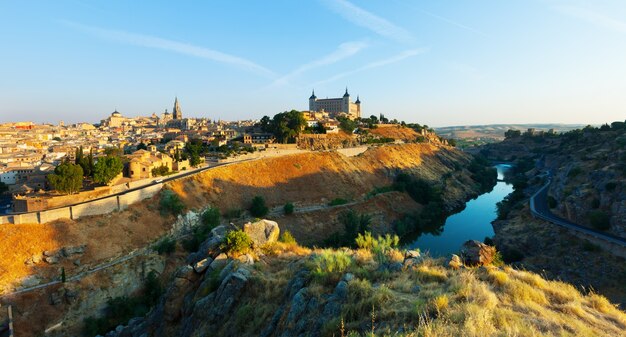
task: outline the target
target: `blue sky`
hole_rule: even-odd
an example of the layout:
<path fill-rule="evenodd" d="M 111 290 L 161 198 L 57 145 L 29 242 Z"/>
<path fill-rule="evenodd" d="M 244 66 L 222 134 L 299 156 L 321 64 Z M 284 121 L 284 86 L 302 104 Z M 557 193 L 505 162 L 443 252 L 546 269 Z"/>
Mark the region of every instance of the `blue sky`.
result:
<path fill-rule="evenodd" d="M 229 120 L 260 117 L 292 109 L 305 110 L 312 87 L 320 98 L 341 96 L 347 85 L 352 96 L 360 95 L 364 115 L 384 113 L 388 117 L 435 126 L 504 123 L 601 123 L 626 119 L 626 3 L 622 1 L 498 0 L 466 1 L 358 1 L 354 0 L 200 1 L 0 1 L 0 122 L 27 120 L 39 122 L 97 122 L 116 109 L 130 117 L 172 110 L 174 95 L 179 97 L 184 115 Z"/>

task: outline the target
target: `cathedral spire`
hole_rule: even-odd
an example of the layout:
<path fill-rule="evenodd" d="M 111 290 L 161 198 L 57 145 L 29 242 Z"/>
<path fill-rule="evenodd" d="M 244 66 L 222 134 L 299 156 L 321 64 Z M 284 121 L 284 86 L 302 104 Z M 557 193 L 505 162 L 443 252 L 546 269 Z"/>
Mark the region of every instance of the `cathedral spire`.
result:
<path fill-rule="evenodd" d="M 182 119 L 182 110 L 181 110 L 179 102 L 176 95 L 175 100 L 175 102 L 173 112 L 173 119 Z"/>

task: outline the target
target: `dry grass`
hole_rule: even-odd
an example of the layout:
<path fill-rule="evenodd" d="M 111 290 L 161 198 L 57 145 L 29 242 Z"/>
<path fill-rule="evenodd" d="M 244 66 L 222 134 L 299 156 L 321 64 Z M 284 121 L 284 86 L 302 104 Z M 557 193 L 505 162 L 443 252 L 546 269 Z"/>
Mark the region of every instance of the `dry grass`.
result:
<path fill-rule="evenodd" d="M 539 336 L 624 336 L 626 329 L 626 315 L 604 297 L 594 293 L 583 295 L 572 286 L 562 282 L 546 280 L 535 274 L 506 267 L 502 269 L 492 267 L 454 270 L 445 268 L 440 261 L 425 259 L 413 272 L 405 271 L 392 274 L 384 289 L 384 301 L 376 293 L 377 289 L 366 279 L 359 279 L 350 285 L 351 295 L 347 305 L 348 311 L 343 313 L 349 329 L 355 329 L 367 323 L 373 298 L 378 298 L 375 303 L 384 303 L 375 310 L 386 326 L 405 327 L 404 333 L 381 333 L 377 336 Z M 352 336 L 365 336 L 354 332 Z"/>
<path fill-rule="evenodd" d="M 126 253 L 134 249 L 146 246 L 170 229 L 171 220 L 162 218 L 157 211 L 150 211 L 149 206 L 151 199 L 132 206 L 125 212 L 115 212 L 103 216 L 87 217 L 73 221 L 68 219 L 60 220 L 45 224 L 25 224 L 0 226 L 0 250 L 2 254 L 0 258 L 0 293 L 5 289 L 15 286 L 21 279 L 30 275 L 36 274 L 45 279 L 57 277 L 59 268 L 64 267 L 68 275 L 72 275 L 78 268 L 72 263 L 72 259 L 65 259 L 55 265 L 49 265 L 44 262 L 29 266 L 24 263 L 34 255 L 39 256 L 46 250 L 56 250 L 66 246 L 87 245 L 86 253 L 80 257 L 82 265 L 96 263 Z"/>

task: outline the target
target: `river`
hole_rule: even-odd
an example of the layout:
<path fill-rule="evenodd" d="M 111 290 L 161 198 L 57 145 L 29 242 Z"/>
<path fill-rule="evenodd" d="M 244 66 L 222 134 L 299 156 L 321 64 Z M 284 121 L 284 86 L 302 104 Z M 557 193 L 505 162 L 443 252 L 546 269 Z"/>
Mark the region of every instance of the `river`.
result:
<path fill-rule="evenodd" d="M 458 213 L 450 215 L 446 220 L 441 232 L 436 235 L 423 233 L 414 241 L 407 246 L 412 249 L 418 248 L 423 252 L 427 252 L 433 257 L 446 256 L 458 252 L 462 244 L 468 240 L 477 240 L 482 241 L 487 237 L 492 237 L 494 233 L 491 222 L 497 218 L 496 204 L 513 191 L 512 185 L 503 181 L 505 171 L 509 169 L 511 165 L 501 164 L 495 166 L 498 172 L 498 182 L 491 191 L 483 194 L 474 199 L 467 202 L 465 209 Z"/>

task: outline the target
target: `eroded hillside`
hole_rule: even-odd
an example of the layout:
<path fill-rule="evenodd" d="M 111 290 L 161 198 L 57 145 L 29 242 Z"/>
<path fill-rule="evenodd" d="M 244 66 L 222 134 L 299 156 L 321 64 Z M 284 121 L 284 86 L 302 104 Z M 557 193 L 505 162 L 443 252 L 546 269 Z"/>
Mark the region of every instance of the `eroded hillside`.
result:
<path fill-rule="evenodd" d="M 213 169 L 187 179 L 171 183 L 171 189 L 179 195 L 189 207 L 202 207 L 208 204 L 216 206 L 223 210 L 247 208 L 252 197 L 258 195 L 263 196 L 269 205 L 277 206 L 289 202 L 298 202 L 304 205 L 324 203 L 335 198 L 343 198 L 349 200 L 361 200 L 376 187 L 389 186 L 398 172 L 405 172 L 417 177 L 433 182 L 449 181 L 444 192 L 444 199 L 450 207 L 461 205 L 467 197 L 478 193 L 476 184 L 462 167 L 467 166 L 471 160 L 470 156 L 452 148 L 435 146 L 430 144 L 404 144 L 371 148 L 362 154 L 354 157 L 347 157 L 335 152 L 315 152 L 241 163 L 230 166 Z"/>

